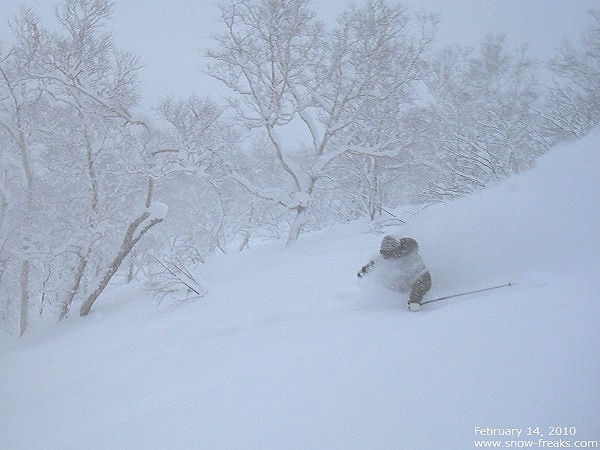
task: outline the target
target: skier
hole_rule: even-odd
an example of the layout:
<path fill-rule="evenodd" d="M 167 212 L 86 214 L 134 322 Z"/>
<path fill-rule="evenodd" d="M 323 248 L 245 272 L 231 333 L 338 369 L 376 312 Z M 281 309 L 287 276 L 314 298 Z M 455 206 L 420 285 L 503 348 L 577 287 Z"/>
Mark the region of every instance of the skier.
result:
<path fill-rule="evenodd" d="M 382 239 L 379 255 L 375 257 L 367 264 L 361 268 L 357 275 L 361 278 L 373 271 L 378 272 L 384 284 L 391 289 L 404 293 L 409 293 L 408 306 L 410 311 L 418 311 L 424 295 L 431 287 L 431 275 L 424 262 L 418 253 L 418 244 L 415 239 L 408 237 L 398 239 L 394 236 L 388 235 Z"/>

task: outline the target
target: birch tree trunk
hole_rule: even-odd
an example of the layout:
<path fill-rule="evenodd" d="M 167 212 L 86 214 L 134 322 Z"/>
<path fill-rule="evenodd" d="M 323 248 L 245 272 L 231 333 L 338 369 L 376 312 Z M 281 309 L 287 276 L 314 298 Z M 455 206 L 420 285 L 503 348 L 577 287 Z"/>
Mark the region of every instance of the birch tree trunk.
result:
<path fill-rule="evenodd" d="M 154 226 L 165 219 L 161 217 L 152 218 L 149 209 L 152 203 L 153 180 L 150 177 L 148 185 L 148 191 L 146 203 L 146 210 L 130 223 L 125 234 L 119 249 L 115 257 L 109 265 L 100 280 L 99 284 L 82 305 L 80 309 L 80 316 L 84 316 L 88 315 L 91 309 L 127 256 L 142 237 L 146 233 Z"/>
<path fill-rule="evenodd" d="M 30 264 L 29 260 L 25 260 L 22 264 L 21 270 L 20 283 L 21 294 L 20 311 L 20 336 L 23 336 L 28 326 L 29 294 L 29 282 Z"/>
<path fill-rule="evenodd" d="M 77 253 L 77 268 L 71 288 L 68 293 L 61 306 L 61 312 L 59 317 L 59 321 L 65 318 L 69 312 L 72 303 L 80 287 L 88 262 L 89 250 L 87 255 L 82 254 L 82 251 Z"/>

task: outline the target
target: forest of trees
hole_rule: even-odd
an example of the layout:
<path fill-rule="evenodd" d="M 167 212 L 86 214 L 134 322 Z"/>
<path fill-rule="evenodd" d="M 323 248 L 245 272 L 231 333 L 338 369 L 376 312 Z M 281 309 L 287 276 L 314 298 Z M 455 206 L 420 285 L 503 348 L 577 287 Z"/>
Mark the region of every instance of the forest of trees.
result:
<path fill-rule="evenodd" d="M 193 93 L 186 99 L 166 99 L 153 108 L 152 124 L 135 116 L 140 103 L 138 79 L 142 64 L 136 56 L 117 48 L 108 29 L 112 6 L 108 0 L 65 0 L 55 8 L 60 29 L 46 29 L 34 11 L 25 11 L 11 22 L 15 41 L 0 45 L 0 327 L 10 333 L 24 334 L 33 314 L 64 319 L 75 312 L 86 316 L 113 276 L 146 281 L 156 295 L 200 296 L 205 289 L 191 273 L 211 253 L 246 249 L 254 239 L 274 238 L 294 242 L 304 232 L 363 217 L 378 220 L 389 216 L 394 208 L 440 201 L 459 196 L 526 169 L 555 142 L 585 136 L 600 120 L 600 10 L 590 12 L 588 25 L 577 42 L 565 42 L 549 61 L 535 61 L 524 47 L 510 49 L 503 35 L 484 36 L 479 47 L 433 50 L 437 18 L 432 15 L 415 15 L 402 5 L 382 0 L 369 0 L 359 6 L 348 6 L 331 25 L 320 22 L 308 0 L 220 0 L 221 33 L 206 46 L 206 71 L 231 92 L 227 100 Z"/>

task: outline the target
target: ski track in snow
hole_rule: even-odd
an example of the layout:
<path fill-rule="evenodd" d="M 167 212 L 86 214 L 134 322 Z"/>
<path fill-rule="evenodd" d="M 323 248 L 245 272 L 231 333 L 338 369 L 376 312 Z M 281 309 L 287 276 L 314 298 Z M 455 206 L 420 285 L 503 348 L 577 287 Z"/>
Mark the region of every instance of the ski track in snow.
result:
<path fill-rule="evenodd" d="M 202 273 L 211 290 L 203 299 L 176 307 L 165 303 L 158 306 L 137 286 L 113 286 L 88 318 L 73 317 L 59 324 L 37 323 L 24 338 L 0 336 L 0 447 L 8 449 L 205 449 L 368 449 L 473 449 L 474 428 L 577 426 L 579 439 L 600 439 L 600 424 L 599 273 L 600 169 L 600 129 L 583 140 L 552 149 L 533 170 L 456 201 L 426 208 L 402 226 L 384 230 L 417 238 L 435 284 L 426 299 L 512 281 L 514 286 L 426 305 L 420 313 L 408 313 L 403 300 L 355 274 L 376 250 L 383 235 L 367 232 L 368 224 L 361 222 L 306 235 L 288 249 L 277 241 L 258 245 L 246 252 L 210 257 Z"/>

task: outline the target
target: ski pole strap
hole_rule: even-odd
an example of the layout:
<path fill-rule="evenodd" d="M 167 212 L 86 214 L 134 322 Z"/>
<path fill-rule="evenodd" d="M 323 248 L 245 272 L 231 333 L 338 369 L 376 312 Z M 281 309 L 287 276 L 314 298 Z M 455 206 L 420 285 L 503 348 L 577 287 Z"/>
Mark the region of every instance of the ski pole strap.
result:
<path fill-rule="evenodd" d="M 427 304 L 456 297 L 468 295 L 482 292 L 501 288 L 506 287 L 510 287 L 514 284 L 510 282 L 504 284 L 485 288 L 464 292 L 432 299 L 421 302 L 421 305 Z"/>

